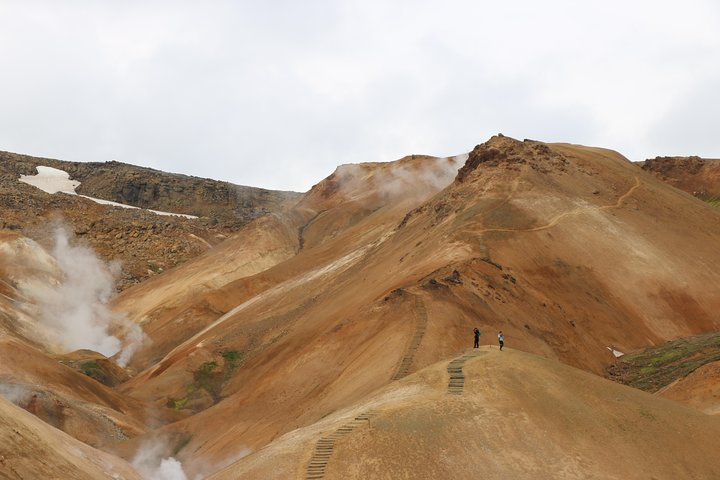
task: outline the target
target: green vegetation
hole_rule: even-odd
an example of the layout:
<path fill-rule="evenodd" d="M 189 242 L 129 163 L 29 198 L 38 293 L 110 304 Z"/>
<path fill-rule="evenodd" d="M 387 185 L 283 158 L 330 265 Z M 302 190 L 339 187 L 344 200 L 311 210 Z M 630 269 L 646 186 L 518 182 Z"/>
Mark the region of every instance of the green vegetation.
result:
<path fill-rule="evenodd" d="M 96 373 L 101 367 L 96 361 L 92 360 L 91 361 L 87 361 L 80 364 L 80 369 L 84 374 L 92 377 L 94 373 Z"/>
<path fill-rule="evenodd" d="M 157 274 L 161 273 L 165 270 L 164 269 L 163 267 L 152 262 L 148 262 L 148 269 Z"/>
<path fill-rule="evenodd" d="M 200 392 L 203 390 L 209 394 L 216 404 L 222 398 L 221 394 L 224 384 L 231 378 L 234 371 L 239 365 L 243 358 L 243 354 L 235 350 L 220 351 L 220 355 L 223 359 L 223 365 L 221 369 L 217 361 L 214 360 L 206 362 L 200 365 L 197 370 L 193 372 L 193 381 L 186 386 L 186 397 L 178 399 L 171 398 L 167 401 L 166 406 L 173 409 L 178 410 L 184 409 L 190 400 L 198 398 Z"/>
<path fill-rule="evenodd" d="M 710 198 L 704 199 L 704 201 L 714 207 L 719 208 L 720 208 L 720 197 L 712 197 Z"/>
<path fill-rule="evenodd" d="M 677 380 L 686 376 L 698 368 L 708 363 L 720 360 L 720 331 L 701 335 L 679 339 L 665 344 L 621 357 L 616 364 L 609 367 L 608 374 L 612 379 L 633 387 L 650 392 L 655 392 Z"/>
<path fill-rule="evenodd" d="M 107 380 L 107 376 L 100 364 L 98 364 L 96 360 L 91 360 L 80 363 L 79 368 L 82 373 L 88 376 L 101 383 L 105 384 Z"/>
<path fill-rule="evenodd" d="M 235 350 L 231 351 L 223 351 L 221 354 L 225 361 L 225 370 L 231 373 L 237 366 L 238 361 L 242 360 L 242 354 Z"/>
<path fill-rule="evenodd" d="M 192 434 L 184 433 L 179 439 L 172 451 L 171 457 L 177 456 L 180 451 L 190 442 L 192 438 Z"/>
<path fill-rule="evenodd" d="M 224 380 L 221 372 L 216 371 L 218 363 L 214 361 L 210 361 L 202 364 L 194 373 L 194 386 L 197 389 L 203 389 L 210 394 L 215 402 L 219 401 L 220 397 L 220 393 Z"/>
<path fill-rule="evenodd" d="M 180 410 L 186 406 L 188 399 L 188 397 L 185 397 L 181 399 L 169 399 L 167 403 L 167 408 L 172 408 L 176 410 Z"/>
<path fill-rule="evenodd" d="M 216 361 L 210 361 L 202 364 L 194 373 L 194 378 L 197 384 L 201 384 L 209 380 L 213 376 L 213 372 L 218 365 Z"/>

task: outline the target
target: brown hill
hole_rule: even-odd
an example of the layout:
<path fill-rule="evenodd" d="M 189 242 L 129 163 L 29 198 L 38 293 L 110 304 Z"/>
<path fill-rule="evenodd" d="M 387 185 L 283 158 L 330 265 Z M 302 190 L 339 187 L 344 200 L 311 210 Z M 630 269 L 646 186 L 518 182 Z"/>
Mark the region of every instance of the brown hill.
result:
<path fill-rule="evenodd" d="M 712 414 L 720 414 L 720 331 L 689 337 L 685 337 L 623 356 L 608 368 L 608 376 L 612 379 L 633 387 L 663 396 Z"/>
<path fill-rule="evenodd" d="M 53 258 L 35 242 L 14 232 L 6 231 L 0 231 L 0 331 L 4 337 L 19 339 L 28 344 L 41 345 L 44 336 L 37 326 L 37 309 L 33 307 L 33 301 L 30 297 L 29 290 L 33 284 L 51 284 L 59 282 L 61 275 Z"/>
<path fill-rule="evenodd" d="M 129 395 L 186 412 L 190 417 L 163 429 L 192 436 L 179 456 L 191 462 L 193 458 L 220 459 L 235 454 L 239 445 L 256 450 L 282 434 L 323 418 L 397 379 L 455 353 L 470 342 L 472 326 L 480 326 L 483 344 L 494 343 L 494 332 L 503 329 L 509 345 L 601 374 L 613 358 L 607 347 L 628 351 L 680 336 L 718 329 L 719 274 L 706 266 L 720 255 L 714 246 L 720 238 L 717 211 L 660 182 L 613 151 L 570 145 L 519 141 L 499 136 L 475 148 L 454 181 L 446 188 L 426 180 L 442 161 L 408 157 L 396 165 L 344 167 L 311 190 L 298 204 L 295 218 L 310 219 L 299 227 L 299 253 L 265 270 L 207 290 L 175 308 L 192 314 L 134 312 L 147 329 L 178 322 L 182 329 L 157 328 L 157 336 L 187 339 L 170 350 L 175 341 L 148 347 L 136 368 L 148 367 L 121 388 Z M 202 260 L 207 269 L 193 280 L 201 285 L 227 258 L 210 252 Z M 151 299 L 152 289 L 127 290 L 118 305 L 131 305 L 136 291 Z M 153 288 L 160 292 L 169 287 L 158 278 Z M 382 187 L 399 176 L 390 190 Z"/>
<path fill-rule="evenodd" d="M 57 479 L 80 480 L 116 479 L 137 480 L 141 478 L 129 464 L 118 458 L 88 446 L 43 422 L 27 412 L 0 397 L 0 477 L 10 479 Z"/>
<path fill-rule="evenodd" d="M 657 157 L 653 159 L 649 159 L 642 163 L 642 169 L 667 183 L 696 197 L 706 201 L 720 198 L 720 160 L 714 159 L 705 159 L 695 156 L 688 157 Z"/>
<path fill-rule="evenodd" d="M 511 349 L 500 351 L 495 347 L 483 347 L 478 351 L 458 354 L 457 360 L 440 362 L 385 387 L 310 426 L 291 431 L 265 447 L 207 478 L 214 480 L 246 478 L 284 479 L 339 478 L 387 479 L 490 478 L 496 479 L 663 478 L 711 479 L 720 475 L 720 461 L 715 453 L 716 438 L 720 430 L 720 418 L 710 417 L 697 411 L 615 383 L 559 363 Z"/>
<path fill-rule="evenodd" d="M 720 274 L 707 266 L 720 260 L 718 211 L 672 188 L 612 151 L 566 144 L 546 144 L 498 136 L 476 147 L 465 160 L 414 156 L 383 164 L 344 165 L 284 211 L 252 220 L 229 239 L 185 264 L 125 290 L 113 303 L 151 337 L 130 361 L 132 378 L 113 391 L 156 413 L 165 425 L 105 446 L 129 460 L 147 442 L 165 438 L 164 455 L 178 456 L 193 473 L 209 473 L 247 453 L 271 446 L 237 464 L 232 473 L 265 472 L 273 455 L 278 471 L 315 478 L 324 452 L 312 453 L 316 439 L 329 429 L 341 434 L 367 420 L 366 409 L 354 406 L 398 401 L 398 409 L 377 414 L 387 427 L 387 436 L 359 439 L 355 448 L 370 456 L 412 430 L 409 423 L 452 444 L 453 434 L 467 438 L 488 407 L 519 424 L 532 435 L 520 442 L 510 472 L 522 476 L 534 471 L 549 479 L 547 467 L 569 478 L 587 470 L 598 476 L 619 457 L 616 478 L 638 474 L 632 463 L 645 467 L 646 448 L 666 452 L 660 442 L 684 422 L 699 426 L 705 417 L 669 403 L 649 407 L 650 415 L 663 421 L 644 425 L 643 414 L 625 411 L 626 404 L 598 407 L 612 425 L 630 425 L 618 448 L 597 449 L 612 437 L 597 424 L 581 424 L 597 434 L 575 449 L 593 459 L 588 463 L 562 455 L 579 437 L 570 417 L 552 417 L 551 405 L 587 413 L 590 405 L 608 403 L 597 391 L 626 389 L 585 374 L 579 378 L 567 367 L 538 367 L 533 357 L 510 351 L 519 364 L 511 370 L 505 397 L 482 396 L 489 403 L 437 400 L 449 413 L 444 424 L 428 426 L 419 420 L 436 398 L 444 366 L 434 365 L 462 353 L 470 344 L 474 325 L 483 330 L 482 344 L 495 344 L 497 330 L 504 330 L 508 346 L 600 374 L 614 358 L 607 347 L 627 352 L 683 336 L 720 329 Z M 400 442 L 372 472 L 347 457 L 338 456 L 339 471 L 372 476 L 405 472 L 410 461 L 419 456 L 434 459 L 435 439 L 418 436 L 413 455 Z M 665 475 L 717 473 L 717 465 L 690 452 L 694 440 L 682 435 L 693 466 L 660 459 L 646 471 Z M 17 276 L 8 274 L 0 304 L 32 324 Z M 559 388 L 535 409 L 511 399 L 536 391 L 554 377 Z M 493 472 L 509 471 L 477 442 L 462 445 L 469 457 L 480 456 Z M 718 432 L 713 420 L 699 428 L 697 455 L 705 455 L 706 439 Z M 427 468 L 431 474 L 467 476 L 467 464 Z M 425 395 L 403 404 L 404 388 L 427 376 L 426 386 L 416 387 Z M 524 362 L 543 381 L 523 386 L 516 369 Z M 547 447 L 542 434 L 556 423 L 562 433 Z M 570 395 L 563 389 L 596 382 L 586 395 Z M 53 279 L 41 265 L 22 274 Z M 404 383 L 403 377 L 433 365 L 427 372 Z M 647 396 L 639 392 L 632 405 L 645 405 Z M 522 435 L 508 427 L 504 432 L 512 441 Z M 480 367 L 479 359 L 469 359 L 469 373 Z M 549 466 L 539 466 L 543 455 L 557 460 Z M 515 411 L 496 405 L 506 398 Z M 296 445 L 284 443 L 294 438 L 307 438 Z M 512 416 L 519 409 L 528 416 Z"/>
<path fill-rule="evenodd" d="M 381 234 L 393 228 L 406 212 L 450 182 L 460 161 L 428 157 L 412 156 L 393 163 L 342 166 L 332 175 L 314 187 L 294 208 L 283 214 L 269 215 L 248 224 L 229 240 L 186 266 L 145 283 L 121 295 L 116 302 L 116 309 L 129 313 L 131 318 L 140 323 L 153 340 L 148 349 L 137 354 L 131 366 L 139 368 L 161 359 L 168 351 L 238 304 L 238 299 L 229 293 L 240 290 L 242 296 L 250 296 L 267 288 L 276 280 L 252 277 L 294 257 L 310 249 L 309 259 L 298 263 L 301 270 L 334 261 L 337 237 L 342 234 L 342 242 L 349 240 L 357 247 L 365 248 Z M 324 242 L 331 242 L 329 248 L 312 249 Z M 368 214 L 372 216 L 375 225 L 363 220 Z M 413 184 L 407 182 L 419 175 L 420 179 Z M 298 274 L 292 265 L 290 275 Z M 177 328 L 165 328 L 172 323 Z"/>
<path fill-rule="evenodd" d="M 659 392 L 660 396 L 688 405 L 709 414 L 716 415 L 720 415 L 720 360 L 703 365 L 686 376 L 667 386 Z"/>
<path fill-rule="evenodd" d="M 106 261 L 120 260 L 123 270 L 120 287 L 124 288 L 197 256 L 224 239 L 250 220 L 271 212 L 279 211 L 297 198 L 300 194 L 233 185 L 229 183 L 163 172 L 116 162 L 71 162 L 0 152 L 0 228 L 12 229 L 49 246 L 52 235 L 48 222 L 62 220 Z M 36 166 L 47 166 L 65 171 L 74 179 L 80 181 L 79 194 L 148 209 L 200 216 L 192 220 L 176 216 L 162 216 L 143 210 L 120 208 L 96 204 L 84 198 L 61 194 L 48 194 L 36 188 L 18 181 L 21 175 L 36 175 Z"/>
<path fill-rule="evenodd" d="M 146 432 L 147 408 L 136 400 L 125 397 L 88 376 L 69 367 L 33 348 L 16 341 L 2 340 L 0 344 L 0 389 L 12 392 L 15 403 L 56 428 L 65 432 L 89 445 L 98 447 L 127 439 Z"/>

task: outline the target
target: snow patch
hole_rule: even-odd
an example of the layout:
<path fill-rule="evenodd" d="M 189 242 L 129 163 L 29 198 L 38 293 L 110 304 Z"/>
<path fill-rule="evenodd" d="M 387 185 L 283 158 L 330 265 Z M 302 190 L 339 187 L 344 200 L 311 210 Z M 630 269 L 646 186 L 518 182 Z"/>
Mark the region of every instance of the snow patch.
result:
<path fill-rule="evenodd" d="M 34 176 L 28 175 L 21 175 L 19 181 L 36 187 L 49 194 L 62 193 L 79 196 L 90 200 L 99 204 L 131 209 L 141 209 L 137 207 L 120 203 L 77 194 L 75 190 L 82 183 L 75 180 L 71 180 L 68 173 L 62 170 L 50 167 L 42 166 L 36 166 L 38 174 Z M 198 216 L 145 209 L 158 215 L 171 216 L 178 216 L 190 219 L 194 219 Z"/>
<path fill-rule="evenodd" d="M 81 183 L 74 180 L 70 180 L 68 173 L 64 171 L 50 167 L 42 166 L 36 166 L 38 174 L 34 176 L 26 175 L 21 175 L 19 181 L 33 186 L 51 194 L 60 193 L 75 194 L 75 190 Z"/>

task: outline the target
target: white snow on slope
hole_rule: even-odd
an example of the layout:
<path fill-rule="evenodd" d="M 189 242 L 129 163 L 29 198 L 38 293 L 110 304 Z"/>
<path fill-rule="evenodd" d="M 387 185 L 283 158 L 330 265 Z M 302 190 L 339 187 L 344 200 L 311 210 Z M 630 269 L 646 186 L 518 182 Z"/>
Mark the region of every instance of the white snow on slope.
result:
<path fill-rule="evenodd" d="M 28 175 L 21 175 L 19 181 L 36 187 L 50 194 L 61 193 L 76 195 L 75 189 L 80 185 L 80 182 L 70 179 L 67 172 L 55 168 L 44 166 L 36 166 L 38 174 L 34 176 Z M 100 204 L 132 209 L 140 209 L 137 207 L 82 195 L 77 195 Z M 146 210 L 159 215 L 178 216 L 193 219 L 199 218 L 191 215 L 151 210 Z"/>
<path fill-rule="evenodd" d="M 48 193 L 53 194 L 60 192 L 70 194 L 75 194 L 75 190 L 81 183 L 74 180 L 70 180 L 68 173 L 64 171 L 50 167 L 42 166 L 36 166 L 38 174 L 34 176 L 26 175 L 21 175 L 19 181 L 32 185 Z"/>
<path fill-rule="evenodd" d="M 612 347 L 608 346 L 609 347 L 605 347 L 617 358 L 618 358 L 624 355 L 624 353 L 620 351 L 616 350 Z"/>

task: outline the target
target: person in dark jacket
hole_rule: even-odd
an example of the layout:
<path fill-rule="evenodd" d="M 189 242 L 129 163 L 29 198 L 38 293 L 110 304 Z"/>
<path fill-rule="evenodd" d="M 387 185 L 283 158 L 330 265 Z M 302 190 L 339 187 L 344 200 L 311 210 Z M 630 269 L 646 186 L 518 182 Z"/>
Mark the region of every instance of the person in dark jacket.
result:
<path fill-rule="evenodd" d="M 473 333 L 474 331 L 474 347 L 472 348 L 479 348 L 479 340 L 481 333 L 479 329 L 478 328 L 474 328 Z"/>

